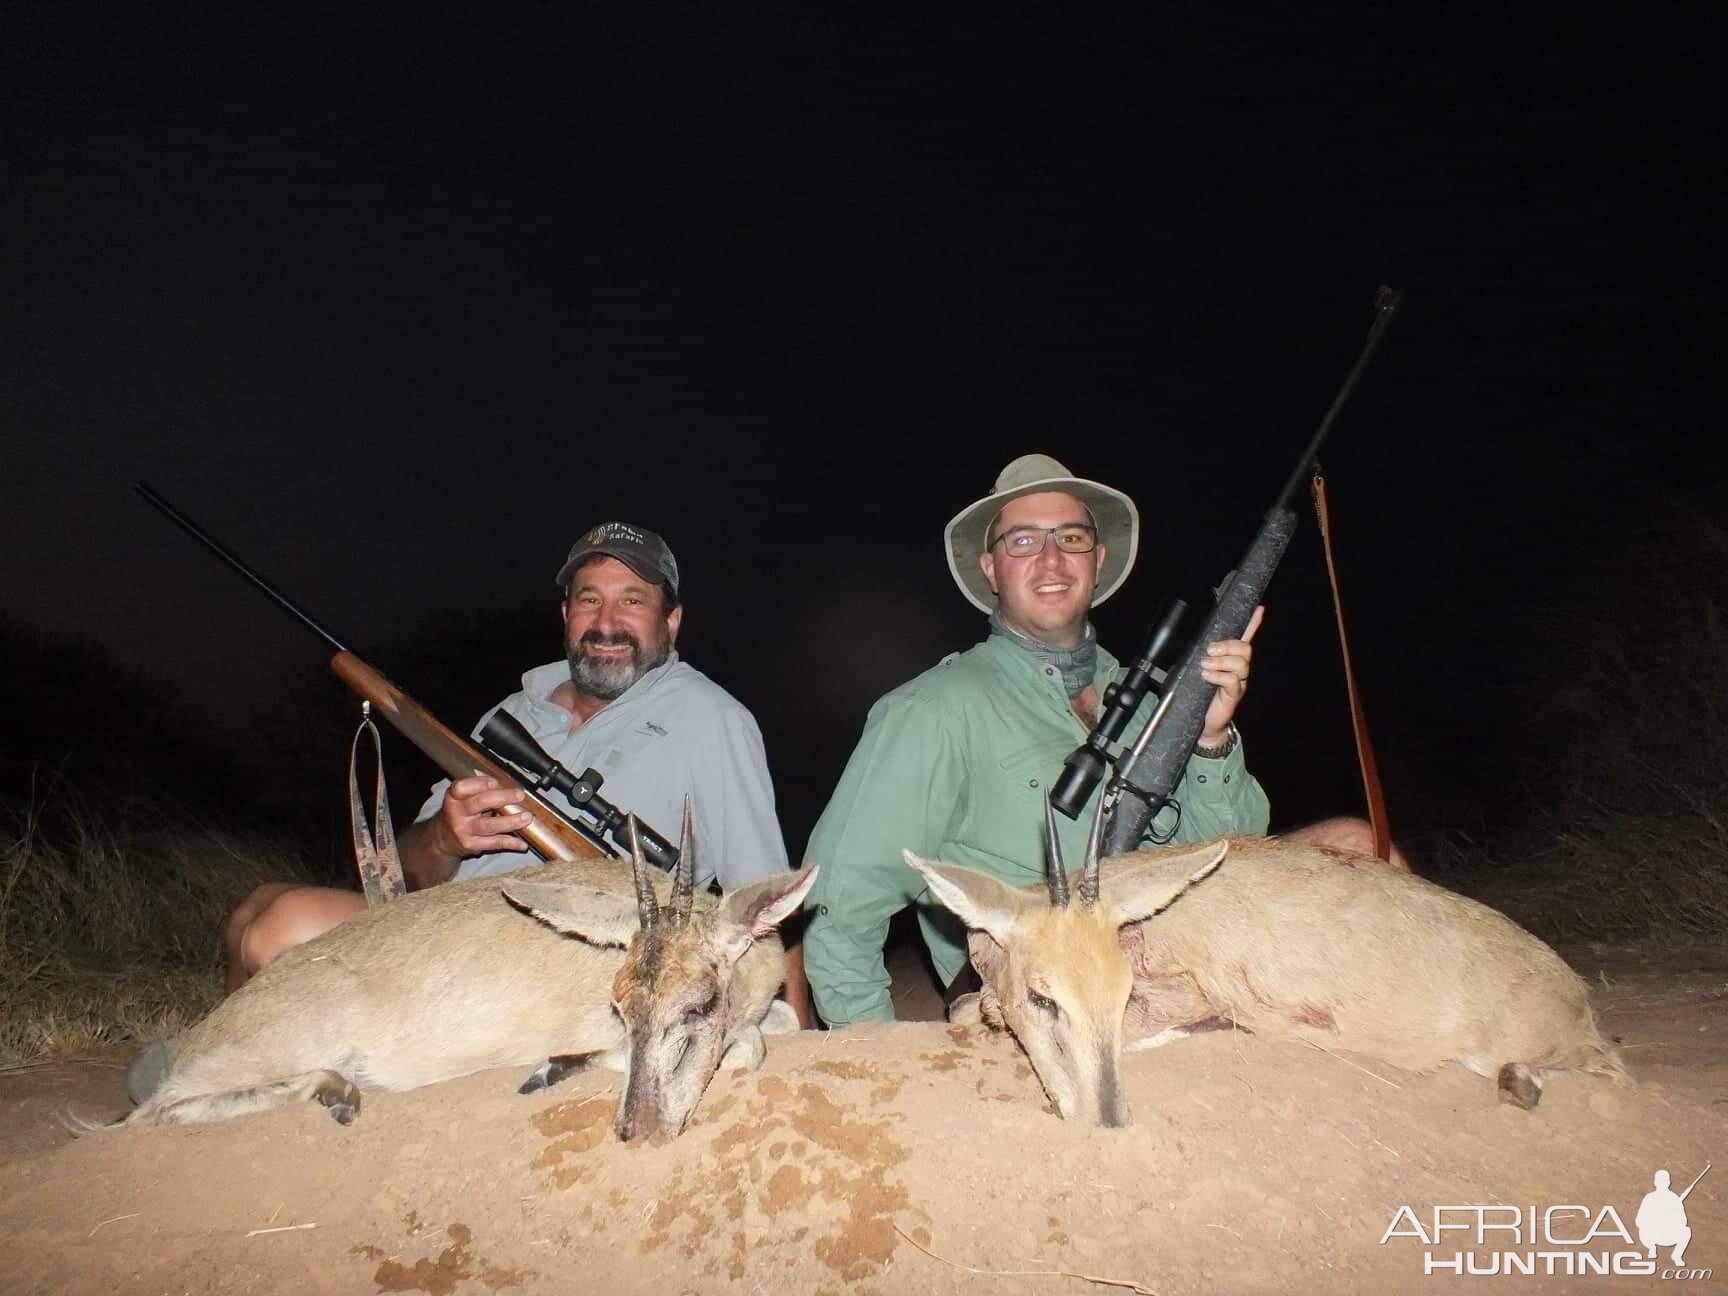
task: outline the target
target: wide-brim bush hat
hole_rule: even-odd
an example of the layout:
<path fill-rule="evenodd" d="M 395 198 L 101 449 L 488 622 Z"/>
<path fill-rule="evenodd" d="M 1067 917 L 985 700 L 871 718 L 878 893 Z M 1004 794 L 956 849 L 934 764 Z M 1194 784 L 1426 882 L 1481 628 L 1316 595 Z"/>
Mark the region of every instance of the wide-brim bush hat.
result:
<path fill-rule="evenodd" d="M 1096 607 L 1112 595 L 1126 579 L 1138 554 L 1139 522 L 1137 507 L 1126 494 L 1102 483 L 1074 476 L 1061 462 L 1047 455 L 1034 453 L 1017 457 L 1000 472 L 990 493 L 964 508 L 948 522 L 944 535 L 948 563 L 955 581 L 969 601 L 988 614 L 996 609 L 996 596 L 978 563 L 993 519 L 1012 500 L 1035 492 L 1063 492 L 1076 497 L 1093 515 L 1106 556 L 1090 604 Z"/>

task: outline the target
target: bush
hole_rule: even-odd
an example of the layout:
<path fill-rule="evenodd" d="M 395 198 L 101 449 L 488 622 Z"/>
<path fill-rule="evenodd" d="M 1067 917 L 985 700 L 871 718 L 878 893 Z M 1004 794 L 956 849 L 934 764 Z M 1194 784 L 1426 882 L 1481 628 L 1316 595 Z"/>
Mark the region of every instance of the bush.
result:
<path fill-rule="evenodd" d="M 1527 627 L 1541 665 L 1527 677 L 1529 764 L 1542 780 L 1528 786 L 1526 827 L 1489 843 L 1488 855 L 1523 861 L 1471 888 L 1547 937 L 1720 936 L 1728 929 L 1728 602 L 1728 527 L 1702 514 L 1682 513 L 1656 520 L 1629 538 L 1615 559 L 1582 574 L 1580 583 Z"/>
<path fill-rule="evenodd" d="M 267 880 L 305 880 L 304 862 L 275 844 L 168 819 L 163 813 L 136 803 L 98 808 L 63 788 L 55 791 L 51 823 L 40 802 L 13 813 L 0 842 L 0 1065 L 13 1066 L 87 1051 L 96 1044 L 155 1039 L 176 1032 L 203 1014 L 221 997 L 220 932 L 223 919 L 254 885 Z"/>

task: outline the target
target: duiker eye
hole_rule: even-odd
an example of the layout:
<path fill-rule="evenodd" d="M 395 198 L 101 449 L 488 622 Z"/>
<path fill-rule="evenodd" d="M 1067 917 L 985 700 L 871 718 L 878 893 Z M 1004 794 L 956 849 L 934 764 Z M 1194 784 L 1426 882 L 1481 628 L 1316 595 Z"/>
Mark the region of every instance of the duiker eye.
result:
<path fill-rule="evenodd" d="M 1027 992 L 1028 1001 L 1036 1008 L 1052 1016 L 1058 1015 L 1059 1009 L 1055 1001 L 1035 990 L 1029 988 Z"/>

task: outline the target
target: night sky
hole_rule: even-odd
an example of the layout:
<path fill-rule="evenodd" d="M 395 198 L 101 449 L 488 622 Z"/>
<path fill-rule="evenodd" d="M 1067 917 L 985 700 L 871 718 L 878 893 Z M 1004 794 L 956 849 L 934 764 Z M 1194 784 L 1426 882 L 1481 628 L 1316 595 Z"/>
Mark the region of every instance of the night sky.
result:
<path fill-rule="evenodd" d="M 559 647 L 553 574 L 577 534 L 613 516 L 661 530 L 686 572 L 685 656 L 754 708 L 796 855 L 876 695 L 983 633 L 944 568 L 940 528 L 1015 455 L 1039 449 L 1135 495 L 1146 522 L 1136 575 L 1097 618 L 1105 644 L 1130 656 L 1173 596 L 1197 602 L 1234 564 L 1362 343 L 1379 283 L 1404 288 L 1405 305 L 1324 455 L 1360 672 L 1400 826 L 1461 800 L 1483 805 L 1541 756 L 1521 748 L 1526 693 L 1554 653 L 1520 616 L 1590 576 L 1642 523 L 1681 507 L 1724 508 L 1704 450 L 1721 432 L 1723 116 L 1710 84 L 1711 33 L 1666 9 L 1662 27 L 1495 9 L 1328 25 L 1306 8 L 1206 22 L 1149 8 L 986 10 L 626 5 L 495 10 L 466 23 L 417 10 L 209 16 L 165 6 L 18 8 L 0 47 L 0 307 L 5 609 L 25 626 L 99 643 L 123 668 L 187 692 L 189 712 L 241 733 L 308 686 L 341 694 L 320 646 L 138 501 L 131 483 L 150 481 L 459 730 Z M 1242 728 L 1280 824 L 1357 808 L 1358 792 L 1316 527 L 1308 515 L 1275 582 Z M 506 640 L 486 653 L 427 654 L 428 635 L 494 624 Z M 10 710 L 32 687 L 9 678 Z"/>

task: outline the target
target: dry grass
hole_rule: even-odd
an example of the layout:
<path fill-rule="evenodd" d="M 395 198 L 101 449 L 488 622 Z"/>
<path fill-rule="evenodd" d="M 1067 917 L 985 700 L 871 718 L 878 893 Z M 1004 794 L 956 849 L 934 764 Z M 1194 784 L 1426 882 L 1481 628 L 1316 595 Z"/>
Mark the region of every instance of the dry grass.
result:
<path fill-rule="evenodd" d="M 1630 536 L 1615 560 L 1582 574 L 1581 588 L 1530 627 L 1541 650 L 1541 668 L 1530 681 L 1531 712 L 1524 745 L 1531 754 L 1530 816 L 1519 830 L 1486 842 L 1488 856 L 1520 861 L 1469 888 L 1550 939 L 1614 937 L 1714 938 L 1728 932 L 1728 624 L 1728 528 L 1707 516 L 1681 514 L 1654 522 L 1643 534 Z"/>
<path fill-rule="evenodd" d="M 1728 845 L 1715 825 L 1691 823 L 1679 816 L 1640 816 L 1605 810 L 1576 817 L 1518 860 L 1466 888 L 1550 941 L 1651 938 L 1674 944 L 1721 938 L 1728 930 Z"/>
<path fill-rule="evenodd" d="M 175 1032 L 207 1010 L 221 995 L 219 932 L 224 917 L 257 882 L 304 878 L 304 866 L 283 849 L 195 825 L 172 825 L 142 807 L 97 809 L 60 791 L 50 825 L 37 804 L 16 813 L 0 837 L 0 1068 L 83 1054 L 100 1045 L 160 1037 Z"/>

